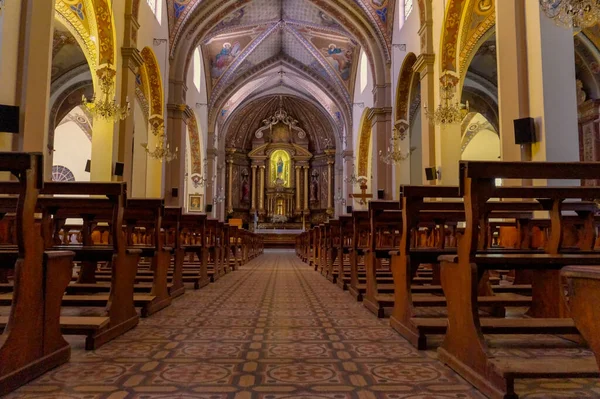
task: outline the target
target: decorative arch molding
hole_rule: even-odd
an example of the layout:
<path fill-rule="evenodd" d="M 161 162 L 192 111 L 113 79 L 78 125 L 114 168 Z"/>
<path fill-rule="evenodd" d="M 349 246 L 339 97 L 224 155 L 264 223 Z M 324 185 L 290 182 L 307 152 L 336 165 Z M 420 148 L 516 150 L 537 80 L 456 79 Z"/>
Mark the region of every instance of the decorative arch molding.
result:
<path fill-rule="evenodd" d="M 450 0 L 446 7 L 441 39 L 440 44 L 440 55 L 441 59 L 440 66 L 442 72 L 448 72 L 452 75 L 464 77 L 469 62 L 481 43 L 484 36 L 495 24 L 495 0 Z"/>
<path fill-rule="evenodd" d="M 414 72 L 413 68 L 417 60 L 417 58 L 415 54 L 411 52 L 405 58 L 400 70 L 396 93 L 396 106 L 395 121 L 394 123 L 401 135 L 406 132 L 409 126 L 410 114 L 411 92 L 413 84 L 413 78 Z"/>
<path fill-rule="evenodd" d="M 366 107 L 363 112 L 361 119 L 360 126 L 358 144 L 358 176 L 366 176 L 368 180 L 370 178 L 369 169 L 371 158 L 371 137 L 372 133 L 371 112 L 371 108 Z"/>
<path fill-rule="evenodd" d="M 194 179 L 200 179 L 202 171 L 201 169 L 202 161 L 201 157 L 200 138 L 200 133 L 196 117 L 194 112 L 192 111 L 187 124 L 190 146 L 191 164 L 191 168 L 190 172 L 192 181 L 197 181 Z"/>
<path fill-rule="evenodd" d="M 85 56 L 91 70 L 95 70 L 98 64 L 98 49 L 95 43 L 91 39 L 92 36 L 97 37 L 95 29 L 95 18 L 94 9 L 91 3 L 92 0 L 87 0 L 82 3 L 82 8 L 75 12 L 71 7 L 71 5 L 64 0 L 57 0 L 55 4 L 55 18 L 61 22 L 73 36 L 82 50 Z"/>
<path fill-rule="evenodd" d="M 149 91 L 150 120 L 156 118 L 160 118 L 164 120 L 164 106 L 163 83 L 157 59 L 153 50 L 148 47 L 144 47 L 141 52 L 142 59 L 144 60 L 144 67 L 147 77 L 147 83 Z"/>
<path fill-rule="evenodd" d="M 582 81 L 586 94 L 591 99 L 596 99 L 600 98 L 600 51 L 594 42 L 588 36 L 589 32 L 583 31 L 574 36 L 575 52 L 575 64 L 579 74 L 578 78 Z"/>

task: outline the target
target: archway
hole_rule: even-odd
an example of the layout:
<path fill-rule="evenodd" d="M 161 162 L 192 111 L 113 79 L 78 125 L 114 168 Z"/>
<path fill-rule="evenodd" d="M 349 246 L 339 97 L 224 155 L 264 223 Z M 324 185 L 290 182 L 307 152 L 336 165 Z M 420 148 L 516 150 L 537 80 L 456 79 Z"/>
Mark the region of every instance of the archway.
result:
<path fill-rule="evenodd" d="M 372 193 L 372 160 L 373 156 L 372 133 L 372 127 L 370 115 L 371 108 L 366 107 L 361 118 L 358 142 L 358 158 L 357 173 L 359 179 L 366 179 L 367 193 Z"/>
<path fill-rule="evenodd" d="M 52 181 L 89 181 L 90 177 L 89 170 L 87 170 L 87 163 L 91 156 L 91 151 L 92 127 L 90 119 L 81 106 L 76 106 L 60 121 L 56 127 L 54 135 L 55 146 L 52 169 Z"/>

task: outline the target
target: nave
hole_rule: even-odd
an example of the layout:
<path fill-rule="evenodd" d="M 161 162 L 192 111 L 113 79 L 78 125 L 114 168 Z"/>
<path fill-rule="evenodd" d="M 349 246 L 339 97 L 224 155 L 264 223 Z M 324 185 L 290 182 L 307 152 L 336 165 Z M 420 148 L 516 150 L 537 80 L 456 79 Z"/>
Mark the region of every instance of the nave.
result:
<path fill-rule="evenodd" d="M 111 398 L 203 398 L 207 399 L 228 398 L 242 399 L 251 398 L 280 399 L 323 398 L 390 398 L 428 399 L 433 398 L 484 398 L 473 387 L 436 360 L 436 350 L 418 351 L 391 329 L 387 321 L 379 320 L 346 292 L 335 286 L 298 259 L 290 250 L 267 250 L 264 255 L 254 259 L 239 270 L 198 291 L 189 292 L 166 309 L 140 322 L 139 326 L 95 351 L 84 351 L 82 342 L 71 341 L 73 352 L 71 361 L 16 391 L 6 398 Z M 583 398 L 600 392 L 600 381 L 578 379 L 574 380 L 532 380 L 519 387 L 521 398 Z M 541 348 L 536 355 L 544 355 Z"/>

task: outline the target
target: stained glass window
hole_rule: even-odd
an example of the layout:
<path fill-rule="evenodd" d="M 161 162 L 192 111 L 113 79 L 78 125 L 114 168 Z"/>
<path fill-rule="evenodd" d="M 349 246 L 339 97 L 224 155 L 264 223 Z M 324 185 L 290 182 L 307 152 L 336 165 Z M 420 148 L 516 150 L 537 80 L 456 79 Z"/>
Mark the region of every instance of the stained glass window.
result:
<path fill-rule="evenodd" d="M 404 18 L 407 19 L 412 11 L 413 9 L 413 0 L 404 0 Z"/>

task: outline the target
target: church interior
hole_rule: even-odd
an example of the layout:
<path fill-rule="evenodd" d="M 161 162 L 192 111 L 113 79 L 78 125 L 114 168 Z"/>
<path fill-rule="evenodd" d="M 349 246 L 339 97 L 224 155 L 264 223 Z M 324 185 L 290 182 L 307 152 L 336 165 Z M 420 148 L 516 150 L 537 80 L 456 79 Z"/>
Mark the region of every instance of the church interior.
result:
<path fill-rule="evenodd" d="M 75 399 L 301 399 L 600 398 L 600 159 L 600 1 L 583 0 L 0 0 L 0 397 Z"/>

